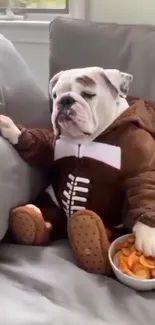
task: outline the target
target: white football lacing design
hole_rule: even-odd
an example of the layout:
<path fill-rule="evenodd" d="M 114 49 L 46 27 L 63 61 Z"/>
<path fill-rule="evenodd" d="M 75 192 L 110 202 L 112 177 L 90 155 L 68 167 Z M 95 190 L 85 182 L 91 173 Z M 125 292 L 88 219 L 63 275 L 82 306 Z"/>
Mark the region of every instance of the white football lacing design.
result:
<path fill-rule="evenodd" d="M 90 180 L 86 178 L 78 177 L 72 176 L 74 175 L 69 174 L 68 179 L 68 181 L 66 185 L 66 189 L 63 192 L 64 198 L 62 201 L 62 205 L 63 203 L 64 210 L 68 218 L 74 213 L 79 210 L 85 209 L 85 203 L 87 202 L 87 198 L 85 197 L 89 190 L 87 185 L 90 183 Z M 81 195 L 82 193 L 83 195 L 82 197 Z"/>

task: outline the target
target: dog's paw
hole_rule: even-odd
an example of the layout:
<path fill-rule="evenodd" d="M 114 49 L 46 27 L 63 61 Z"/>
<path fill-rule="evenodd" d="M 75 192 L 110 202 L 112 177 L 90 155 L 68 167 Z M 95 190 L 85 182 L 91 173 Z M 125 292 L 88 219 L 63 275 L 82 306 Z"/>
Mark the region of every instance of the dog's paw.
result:
<path fill-rule="evenodd" d="M 155 229 L 154 227 L 150 227 L 140 222 L 137 222 L 133 230 L 135 234 L 135 245 L 138 250 L 142 252 L 146 256 L 150 256 L 155 257 Z"/>
<path fill-rule="evenodd" d="M 0 132 L 2 136 L 6 139 L 12 144 L 14 145 L 18 143 L 19 137 L 21 135 L 21 131 L 18 128 L 10 118 L 2 115 L 0 115 Z"/>

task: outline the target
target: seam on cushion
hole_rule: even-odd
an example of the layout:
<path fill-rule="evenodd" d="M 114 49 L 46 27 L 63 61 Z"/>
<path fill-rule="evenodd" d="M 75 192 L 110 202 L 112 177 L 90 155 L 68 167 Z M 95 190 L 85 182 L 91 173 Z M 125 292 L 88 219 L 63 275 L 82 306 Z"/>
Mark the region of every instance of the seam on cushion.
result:
<path fill-rule="evenodd" d="M 138 29 L 145 28 L 143 29 L 148 29 L 149 32 L 155 32 L 155 26 L 150 24 L 137 24 L 139 25 L 134 24 L 130 24 L 112 23 L 97 22 L 89 20 L 88 20 L 86 21 L 85 22 L 85 27 L 89 26 L 89 25 L 93 26 L 97 25 L 98 26 L 104 26 L 104 27 L 108 25 L 108 26 L 119 27 L 133 27 Z M 55 23 L 55 22 L 62 21 L 74 22 L 75 21 L 80 23 L 81 21 L 83 24 L 84 20 L 83 19 L 67 17 L 63 17 L 59 16 L 54 19 L 53 19 L 49 25 L 49 31 L 51 34 L 52 25 L 56 24 Z"/>

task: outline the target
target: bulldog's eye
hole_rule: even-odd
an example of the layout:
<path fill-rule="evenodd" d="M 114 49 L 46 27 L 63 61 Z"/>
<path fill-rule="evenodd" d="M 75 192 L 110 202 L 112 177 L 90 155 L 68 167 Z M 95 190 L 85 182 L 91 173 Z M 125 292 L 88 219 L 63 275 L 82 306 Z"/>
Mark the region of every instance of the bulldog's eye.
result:
<path fill-rule="evenodd" d="M 53 94 L 53 99 L 56 99 L 57 97 L 57 95 L 55 91 Z"/>
<path fill-rule="evenodd" d="M 96 94 L 83 91 L 81 94 L 82 97 L 87 99 L 91 99 L 96 96 Z"/>

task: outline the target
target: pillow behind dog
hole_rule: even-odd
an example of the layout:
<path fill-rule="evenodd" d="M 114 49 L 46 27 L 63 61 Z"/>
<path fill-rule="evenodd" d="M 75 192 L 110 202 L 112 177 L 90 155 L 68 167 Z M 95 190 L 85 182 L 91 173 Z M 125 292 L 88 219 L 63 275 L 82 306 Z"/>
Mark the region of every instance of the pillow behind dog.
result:
<path fill-rule="evenodd" d="M 29 68 L 14 47 L 11 42 L 7 40 L 4 36 L 0 35 L 0 114 L 7 115 L 14 119 L 17 123 L 25 125 L 29 127 L 47 127 L 50 125 L 49 102 L 48 98 L 39 87 L 32 74 Z M 0 219 L 0 241 L 7 231 L 9 212 L 12 207 L 28 202 L 35 198 L 43 187 L 45 182 L 45 176 L 39 171 L 30 167 L 22 160 L 9 143 L 0 137 Z"/>
<path fill-rule="evenodd" d="M 17 123 L 26 125 L 29 127 L 33 126 L 38 127 L 48 127 L 51 125 L 50 123 L 49 104 L 48 95 L 45 95 L 44 93 L 37 83 L 29 68 L 15 48 L 12 43 L 4 38 L 4 36 L 0 35 L 0 113 L 11 117 Z"/>

